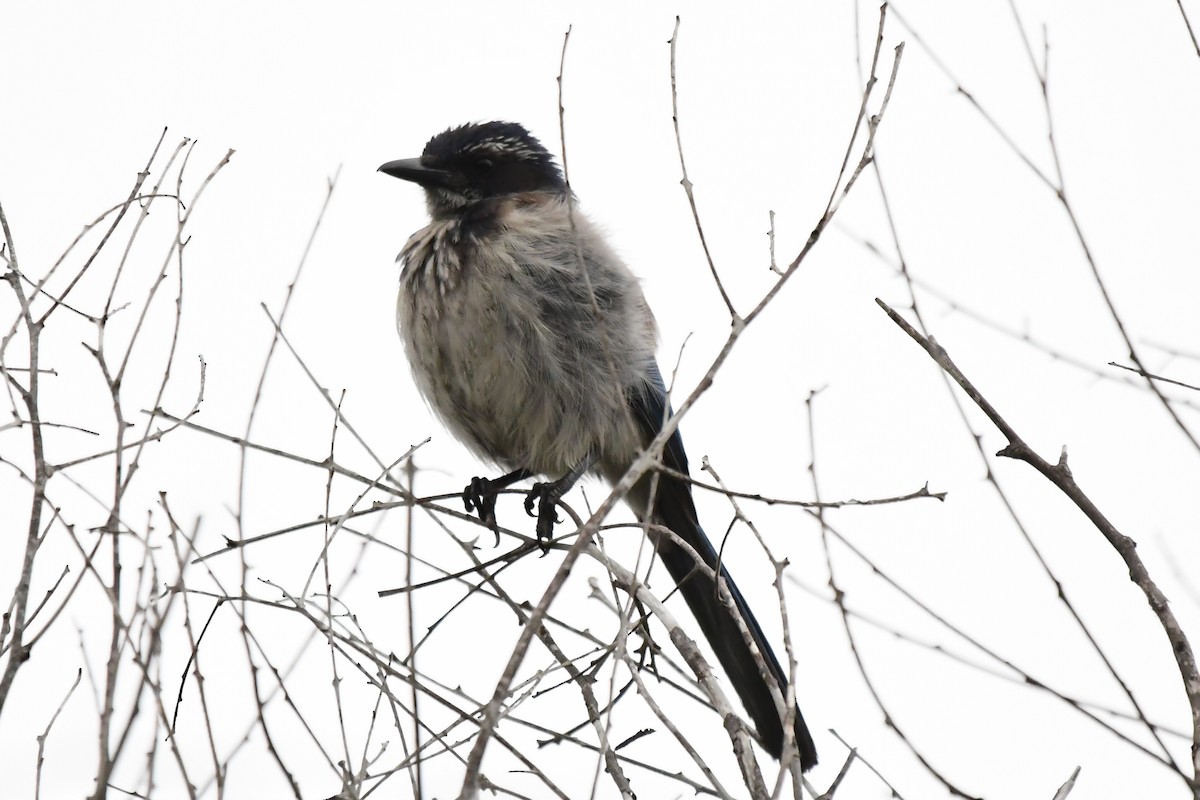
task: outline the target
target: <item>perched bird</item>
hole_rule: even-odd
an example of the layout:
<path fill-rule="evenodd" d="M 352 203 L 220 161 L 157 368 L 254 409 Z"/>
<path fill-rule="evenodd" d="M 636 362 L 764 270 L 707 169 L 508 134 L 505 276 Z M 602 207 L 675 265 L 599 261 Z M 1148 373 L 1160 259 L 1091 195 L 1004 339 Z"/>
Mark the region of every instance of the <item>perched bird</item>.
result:
<path fill-rule="evenodd" d="M 475 478 L 464 492 L 464 502 L 493 528 L 496 493 L 507 485 L 538 475 L 554 477 L 552 482 L 535 484 L 525 504 L 529 512 L 538 503 L 538 538 L 548 542 L 555 522 L 555 502 L 583 475 L 591 471 L 615 484 L 670 415 L 665 385 L 655 361 L 656 324 L 636 278 L 583 214 L 574 209 L 569 188 L 550 154 L 526 129 L 516 123 L 492 122 L 454 127 L 432 137 L 420 158 L 386 162 L 379 171 L 422 186 L 432 222 L 411 236 L 403 250 L 397 322 L 417 386 L 447 427 L 479 456 L 510 471 L 495 480 Z M 730 610 L 719 601 L 712 576 L 696 568 L 695 558 L 669 536 L 650 528 L 650 538 L 746 708 L 766 749 L 778 760 L 783 750 L 783 722 L 768 683 Z M 710 569 L 718 570 L 717 551 L 699 525 L 689 483 L 664 473 L 653 483 L 647 475 L 624 498 L 638 517 L 674 531 Z M 787 678 L 748 605 L 722 565 L 719 572 L 774 683 L 786 697 Z M 815 746 L 798 708 L 794 728 L 802 770 L 817 764 Z M 679 474 L 689 472 L 682 441 L 676 430 L 663 449 L 662 463 Z"/>

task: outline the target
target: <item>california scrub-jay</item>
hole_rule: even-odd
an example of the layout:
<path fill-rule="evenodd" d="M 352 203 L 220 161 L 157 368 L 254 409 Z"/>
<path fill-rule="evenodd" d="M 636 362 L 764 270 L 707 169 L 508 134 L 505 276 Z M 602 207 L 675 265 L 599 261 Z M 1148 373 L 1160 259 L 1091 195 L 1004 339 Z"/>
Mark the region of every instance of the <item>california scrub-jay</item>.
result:
<path fill-rule="evenodd" d="M 656 324 L 637 280 L 584 215 L 572 208 L 569 186 L 547 150 L 523 126 L 500 121 L 454 127 L 431 138 L 420 158 L 388 162 L 378 169 L 386 174 L 416 183 L 424 189 L 431 223 L 411 236 L 403 250 L 397 323 L 419 390 L 452 432 L 482 458 L 511 471 L 496 480 L 474 479 L 464 492 L 466 506 L 494 528 L 495 495 L 500 488 L 535 475 L 553 476 L 554 482 L 536 484 L 525 504 L 528 511 L 538 502 L 538 538 L 546 543 L 552 534 L 556 501 L 581 476 L 590 471 L 616 483 L 670 414 L 665 386 L 655 360 Z M 669 536 L 651 530 L 650 538 L 750 715 L 766 749 L 778 760 L 783 748 L 783 724 L 766 679 L 730 611 L 719 601 L 712 576 L 696 567 L 695 558 Z M 647 474 L 624 498 L 638 517 L 674 531 L 713 570 L 718 569 L 717 552 L 699 525 L 688 482 L 662 472 L 655 483 Z M 721 576 L 773 680 L 786 697 L 787 678 L 749 607 L 722 565 Z M 802 770 L 817 763 L 815 746 L 798 708 L 794 726 Z M 689 472 L 682 441 L 676 430 L 663 449 L 663 465 L 679 473 Z"/>

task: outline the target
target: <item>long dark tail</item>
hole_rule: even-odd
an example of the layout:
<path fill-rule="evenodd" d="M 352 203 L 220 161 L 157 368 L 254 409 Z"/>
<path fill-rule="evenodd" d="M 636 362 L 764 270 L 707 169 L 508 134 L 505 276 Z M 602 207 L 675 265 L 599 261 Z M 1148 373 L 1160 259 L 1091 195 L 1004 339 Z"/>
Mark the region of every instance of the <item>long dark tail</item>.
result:
<path fill-rule="evenodd" d="M 668 536 L 654 536 L 657 553 L 679 589 L 752 720 L 767 750 L 777 759 L 781 758 L 783 746 L 783 723 L 767 683 L 730 610 L 718 599 L 714 579 L 696 568 L 695 558 Z M 717 552 L 699 524 L 689 483 L 661 473 L 657 481 L 651 519 L 666 526 L 695 550 L 709 568 L 717 570 Z M 788 679 L 758 623 L 724 566 L 719 571 L 767 668 L 786 697 Z M 665 388 L 656 368 L 651 370 L 652 380 L 643 393 L 630 399 L 634 416 L 650 439 L 657 433 L 667 413 Z M 795 710 L 794 732 L 803 772 L 817 765 L 817 750 L 798 706 Z M 672 469 L 688 475 L 687 457 L 677 430 L 663 449 L 663 464 Z M 648 475 L 630 492 L 628 499 L 640 515 L 646 512 L 650 482 Z M 614 470 L 618 478 L 624 469 Z"/>
<path fill-rule="evenodd" d="M 778 760 L 784 746 L 782 721 L 766 681 L 730 611 L 717 597 L 713 579 L 695 568 L 694 557 L 668 537 L 660 537 L 656 543 L 658 555 L 674 580 L 751 718 L 768 752 Z M 678 480 L 660 476 L 655 503 L 655 516 L 697 552 L 709 568 L 717 569 L 717 555 L 710 541 L 698 524 L 689 486 Z M 787 693 L 788 679 L 751 610 L 723 565 L 721 575 L 763 660 L 782 692 Z M 817 763 L 816 748 L 798 706 L 795 711 L 795 735 L 802 770 L 807 771 Z"/>

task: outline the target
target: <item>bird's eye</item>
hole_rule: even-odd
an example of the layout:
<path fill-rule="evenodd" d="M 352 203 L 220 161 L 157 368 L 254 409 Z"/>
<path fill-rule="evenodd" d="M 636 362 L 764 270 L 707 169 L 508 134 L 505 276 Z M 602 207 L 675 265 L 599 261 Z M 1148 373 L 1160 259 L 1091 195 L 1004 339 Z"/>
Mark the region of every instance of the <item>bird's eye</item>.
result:
<path fill-rule="evenodd" d="M 491 171 L 494 165 L 492 161 L 488 159 L 482 159 L 476 162 L 476 169 L 480 175 L 486 175 Z"/>

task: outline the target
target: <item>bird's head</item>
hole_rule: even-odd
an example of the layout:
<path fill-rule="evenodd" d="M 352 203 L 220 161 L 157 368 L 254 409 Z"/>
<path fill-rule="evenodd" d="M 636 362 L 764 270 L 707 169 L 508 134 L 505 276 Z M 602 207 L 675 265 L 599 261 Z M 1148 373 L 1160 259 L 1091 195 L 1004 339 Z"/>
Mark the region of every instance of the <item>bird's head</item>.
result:
<path fill-rule="evenodd" d="M 420 158 L 391 161 L 378 168 L 383 173 L 419 184 L 425 190 L 430 214 L 436 219 L 460 214 L 470 206 L 486 199 L 533 191 L 566 192 L 566 184 L 550 153 L 521 125 L 508 122 L 467 123 L 435 135 L 426 145 Z"/>

